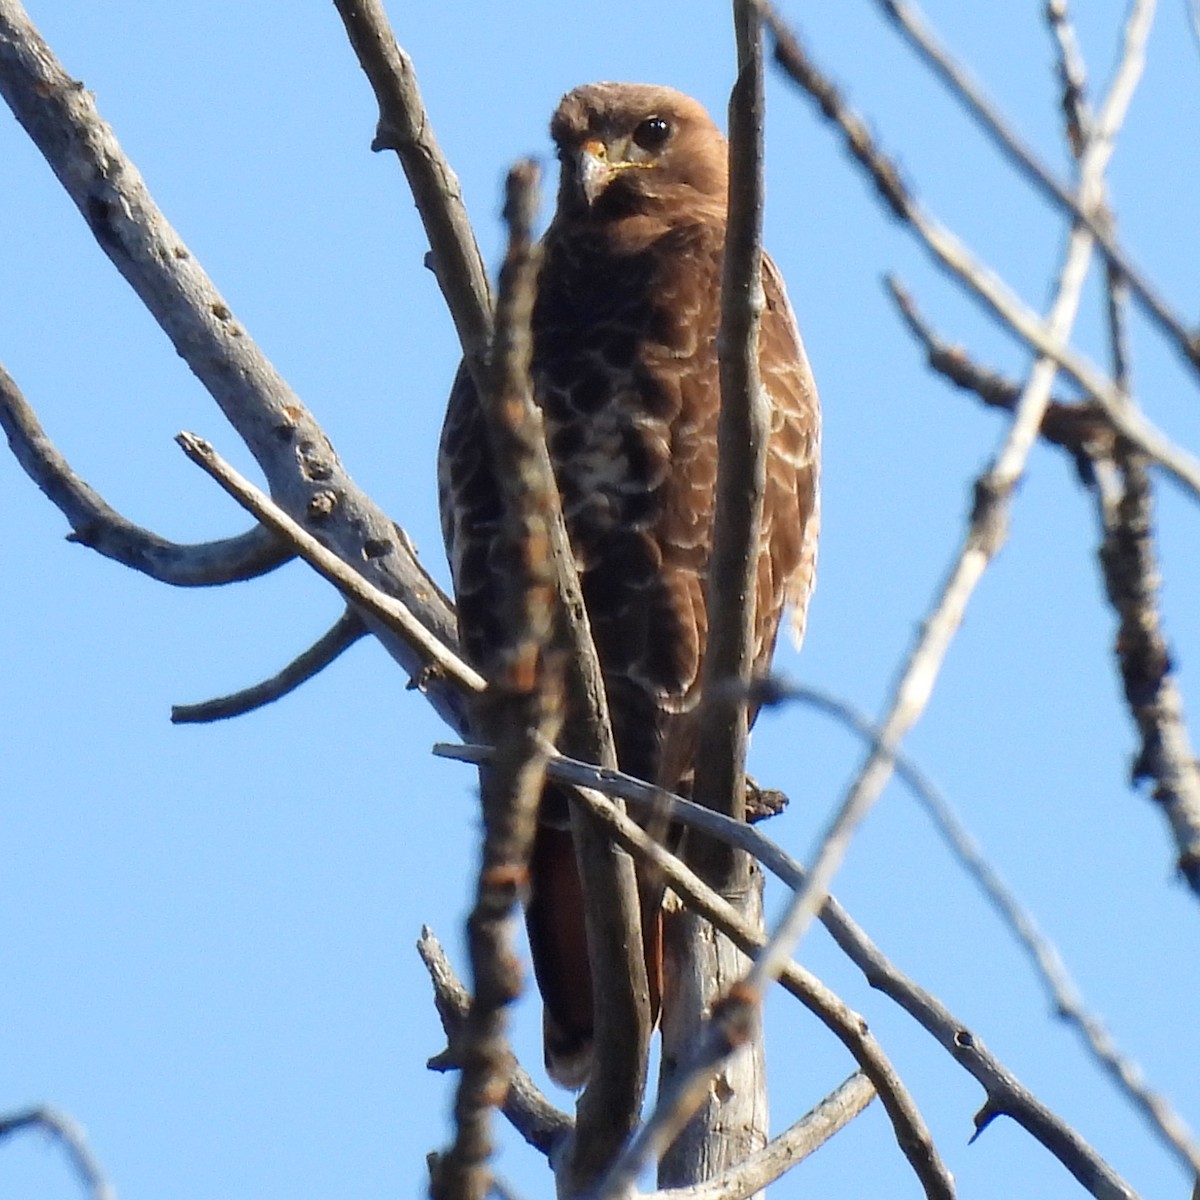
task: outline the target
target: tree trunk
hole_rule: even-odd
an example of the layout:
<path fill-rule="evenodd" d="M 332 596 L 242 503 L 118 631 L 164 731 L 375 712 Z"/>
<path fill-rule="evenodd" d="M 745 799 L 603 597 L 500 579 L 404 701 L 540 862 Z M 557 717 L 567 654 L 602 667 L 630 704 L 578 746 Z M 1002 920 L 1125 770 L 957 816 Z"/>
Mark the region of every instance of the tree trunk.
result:
<path fill-rule="evenodd" d="M 704 1181 L 735 1165 L 767 1143 L 768 1111 L 764 1046 L 761 1027 L 753 1042 L 728 1060 L 710 1086 L 706 1100 L 663 1157 L 658 1170 L 658 1187 L 683 1187 Z M 750 960 L 703 918 L 683 909 L 668 907 L 665 922 L 666 991 L 662 1026 L 663 1044 L 660 1085 L 663 1092 L 670 1086 L 677 1066 L 688 1061 L 696 1030 L 708 1014 L 713 1000 L 744 976 Z M 724 897 L 757 928 L 763 928 L 762 873 L 755 863 L 745 889 Z"/>

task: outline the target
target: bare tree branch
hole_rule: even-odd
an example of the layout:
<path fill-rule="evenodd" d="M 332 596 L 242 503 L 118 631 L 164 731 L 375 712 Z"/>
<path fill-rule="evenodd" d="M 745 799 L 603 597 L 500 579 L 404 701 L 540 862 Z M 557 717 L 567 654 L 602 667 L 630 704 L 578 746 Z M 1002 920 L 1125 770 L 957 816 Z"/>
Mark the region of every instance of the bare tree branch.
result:
<path fill-rule="evenodd" d="M 1090 404 L 1071 405 L 1051 401 L 1042 419 L 1041 436 L 1071 452 L 1084 476 L 1112 475 L 1097 504 L 1105 538 L 1100 555 L 1107 594 L 1122 624 L 1115 645 L 1128 704 L 1142 737 L 1142 747 L 1133 769 L 1133 780 L 1154 779 L 1155 796 L 1168 820 L 1178 852 L 1177 866 L 1194 891 L 1200 892 L 1200 772 L 1183 715 L 1183 706 L 1157 604 L 1158 572 L 1153 540 L 1151 486 L 1143 465 L 1134 460 L 1129 468 L 1116 465 L 1130 460 L 1103 414 Z M 991 406 L 1012 410 L 1018 389 L 1012 382 L 975 364 L 964 352 L 943 342 L 920 317 L 911 298 L 894 280 L 888 284 L 906 322 L 926 348 L 931 366 L 959 385 L 973 391 Z M 1124 359 L 1118 350 L 1117 365 Z"/>
<path fill-rule="evenodd" d="M 1075 158 L 1080 156 L 1090 131 L 1093 116 L 1087 97 L 1086 70 L 1068 7 L 1068 0 L 1046 0 L 1045 15 L 1057 48 L 1056 70 L 1062 88 L 1061 107 L 1064 118 L 1068 142 Z"/>
<path fill-rule="evenodd" d="M 176 724 L 206 723 L 243 715 L 280 699 L 316 675 L 368 632 L 358 611 L 348 607 L 339 619 L 320 639 L 271 678 L 236 693 L 193 704 L 172 706 L 171 721 Z"/>
<path fill-rule="evenodd" d="M 1178 447 L 1148 421 L 1090 361 L 1054 338 L 1043 321 L 1010 290 L 1008 286 L 974 257 L 960 240 L 923 208 L 903 181 L 896 166 L 880 153 L 864 121 L 848 107 L 835 87 L 816 67 L 792 30 L 761 0 L 766 21 L 775 39 L 775 58 L 791 79 L 812 96 L 824 116 L 841 130 L 853 158 L 867 171 L 888 208 L 910 229 L 944 270 L 964 285 L 1014 334 L 1071 375 L 1091 398 L 1100 403 L 1118 430 L 1196 497 L 1200 497 L 1200 460 Z"/>
<path fill-rule="evenodd" d="M 354 603 L 408 642 L 424 661 L 414 677 L 423 691 L 440 675 L 468 692 L 483 692 L 487 681 L 423 625 L 405 604 L 378 589 L 294 521 L 264 493 L 242 477 L 218 455 L 210 444 L 193 434 L 184 432 L 175 439 L 190 459 L 203 469 L 245 508 L 295 548 L 296 553 Z"/>
<path fill-rule="evenodd" d="M 770 413 L 759 370 L 759 328 L 765 304 L 761 234 L 764 200 L 762 159 L 764 112 L 761 21 L 753 0 L 734 0 L 732 7 L 738 70 L 729 101 L 729 194 L 717 343 L 720 383 L 717 474 L 710 557 L 705 588 L 707 643 L 704 652 L 694 771 L 696 801 L 742 821 L 746 815 L 745 761 L 749 722 L 745 697 L 755 655 L 756 581 L 764 500 Z M 723 937 L 706 938 L 691 913 L 667 916 L 665 932 L 666 976 L 679 981 L 666 997 L 659 1098 L 677 1096 L 680 1104 L 673 1133 L 662 1144 L 657 1180 L 661 1187 L 688 1186 L 727 1171 L 765 1144 L 768 1126 L 764 1047 L 756 1011 L 743 1021 L 729 1011 L 710 1008 L 745 973 L 746 961 Z M 694 837 L 686 845 L 687 860 L 706 882 L 739 910 L 742 918 L 761 928 L 761 879 L 747 857 L 722 843 Z M 695 1065 L 697 1030 L 722 1030 L 724 1037 L 702 1038 L 713 1052 L 704 1069 Z M 707 1086 L 717 1068 L 722 1070 L 723 1087 Z"/>
<path fill-rule="evenodd" d="M 63 1148 L 78 1178 L 92 1200 L 116 1200 L 116 1193 L 88 1146 L 84 1131 L 69 1115 L 47 1106 L 40 1106 L 6 1115 L 0 1115 L 0 1140 L 22 1129 L 39 1128 L 57 1141 Z"/>
<path fill-rule="evenodd" d="M 1132 771 L 1133 782 L 1152 778 L 1155 784 L 1154 795 L 1168 820 L 1178 852 L 1178 866 L 1194 893 L 1200 896 L 1200 770 L 1183 715 L 1183 707 L 1158 609 L 1159 572 L 1153 538 L 1152 496 L 1145 466 L 1136 455 L 1125 453 L 1118 459 L 1124 487 L 1121 498 L 1106 522 L 1106 533 L 1100 556 L 1108 597 L 1121 620 L 1115 646 L 1126 699 L 1143 740 Z"/>
<path fill-rule="evenodd" d="M 481 394 L 486 386 L 484 367 L 491 337 L 491 294 L 487 274 L 463 202 L 458 178 L 442 153 L 422 101 L 412 60 L 397 43 L 380 0 L 334 0 L 358 60 L 374 91 L 381 112 L 372 150 L 393 149 L 399 158 L 431 246 L 433 268 L 456 328 L 468 367 Z"/>
<path fill-rule="evenodd" d="M 1073 196 L 1013 130 L 967 72 L 938 41 L 916 6 L 904 0 L 874 0 L 919 56 L 1035 188 L 1091 232 L 1109 265 L 1125 277 L 1149 316 L 1194 368 L 1200 368 L 1200 331 L 1189 330 L 1121 247 L 1101 210 L 1090 211 L 1080 197 Z M 1079 57 L 1065 58 L 1065 52 L 1075 44 L 1065 12 L 1065 0 L 1048 0 L 1047 12 L 1060 44 L 1059 64 L 1064 84 L 1064 108 L 1068 117 L 1068 133 L 1072 139 L 1084 131 L 1086 108 L 1078 109 L 1083 97 Z"/>
<path fill-rule="evenodd" d="M 532 1146 L 552 1159 L 560 1153 L 575 1126 L 572 1118 L 551 1104 L 520 1065 L 512 1060 L 507 1090 L 500 1106 L 503 1113 L 520 1135 Z M 454 1050 L 470 1006 L 470 995 L 453 970 L 439 941 L 428 927 L 423 927 L 417 948 L 433 985 L 436 1005 L 448 1042 L 448 1049 L 429 1063 L 430 1068 L 441 1071 L 460 1067 Z"/>
<path fill-rule="evenodd" d="M 294 553 L 261 525 L 235 538 L 189 545 L 173 543 L 125 519 L 76 474 L 42 428 L 35 413 L 8 372 L 0 364 L 0 422 L 15 458 L 33 481 L 60 510 L 73 528 L 69 539 L 159 581 L 178 586 L 210 586 L 250 579 L 268 572 L 288 561 Z"/>
<path fill-rule="evenodd" d="M 1094 1196 L 1109 1200 L 1129 1200 L 1136 1195 L 1088 1143 L 1038 1099 L 986 1047 L 982 1040 L 936 998 L 902 973 L 880 950 L 833 897 L 827 897 L 818 916 L 840 947 L 874 987 L 882 991 L 915 1019 L 983 1087 L 987 1098 L 981 1125 L 1002 1113 L 1012 1118 L 1054 1155 Z M 550 778 L 620 796 L 640 810 L 666 814 L 669 819 L 723 839 L 747 851 L 792 889 L 802 888 L 808 875 L 799 863 L 757 829 L 621 773 L 558 757 L 551 759 L 546 770 Z M 819 691 L 792 686 L 780 692 L 774 682 L 759 687 L 758 698 L 766 704 L 790 692 L 859 729 L 875 745 L 879 733 L 849 707 Z M 440 744 L 433 748 L 437 755 L 474 763 L 491 752 L 487 748 Z M 908 782 L 921 772 L 900 752 L 896 754 L 896 771 Z"/>
<path fill-rule="evenodd" d="M 876 1096 L 875 1087 L 861 1070 L 851 1076 L 832 1093 L 764 1147 L 727 1172 L 695 1186 L 658 1190 L 645 1200 L 743 1200 L 781 1177 L 815 1151 L 865 1109 Z"/>
<path fill-rule="evenodd" d="M 910 294 L 895 277 L 888 275 L 885 283 L 906 325 L 924 348 L 929 366 L 959 387 L 972 392 L 988 406 L 1012 413 L 1015 409 L 1022 390 L 1018 383 L 980 365 L 961 348 L 944 341 L 923 318 Z M 1110 456 L 1116 443 L 1117 434 L 1102 409 L 1092 401 L 1074 403 L 1052 399 L 1046 406 L 1039 431 L 1041 438 L 1072 453 L 1080 470 L 1087 470 L 1091 458 Z"/>
<path fill-rule="evenodd" d="M 758 366 L 759 327 L 765 302 L 762 279 L 763 125 L 762 30 L 752 0 L 735 0 L 734 10 L 739 72 L 730 98 L 729 197 L 718 341 L 721 387 L 716 492 L 711 555 L 706 592 L 709 632 L 703 667 L 703 703 L 697 740 L 695 795 L 698 802 L 739 819 L 745 816 L 745 757 L 748 733 L 745 687 L 750 681 L 754 649 L 755 579 L 765 483 L 769 414 Z M 688 850 L 693 865 L 719 890 L 741 884 L 737 865 L 728 852 L 703 843 Z M 730 680 L 742 684 L 740 688 L 725 687 Z"/>
<path fill-rule="evenodd" d="M 454 616 L 440 591 L 417 561 L 391 520 L 353 483 L 318 424 L 250 337 L 151 198 L 136 168 L 125 156 L 110 127 L 98 115 L 92 95 L 65 72 L 16 0 L 0 0 L 0 92 L 54 171 L 101 246 L 166 333 L 178 353 L 205 386 L 261 466 L 277 505 L 320 536 L 344 562 L 353 563 L 374 586 L 402 600 L 438 641 L 452 647 L 456 641 Z M 460 732 L 466 728 L 462 696 L 450 682 L 431 675 L 426 696 L 445 720 Z M 426 659 L 388 626 L 368 618 L 373 631 L 411 676 L 422 671 Z"/>

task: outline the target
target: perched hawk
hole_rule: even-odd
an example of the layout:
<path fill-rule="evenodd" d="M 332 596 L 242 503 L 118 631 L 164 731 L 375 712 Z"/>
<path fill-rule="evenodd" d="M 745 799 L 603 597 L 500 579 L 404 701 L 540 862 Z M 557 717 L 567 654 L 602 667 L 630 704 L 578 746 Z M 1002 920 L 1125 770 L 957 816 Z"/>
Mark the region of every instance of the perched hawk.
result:
<path fill-rule="evenodd" d="M 707 629 L 705 598 L 716 480 L 719 395 L 717 337 L 727 204 L 727 146 L 701 105 L 671 88 L 598 82 L 566 94 L 550 123 L 562 167 L 557 209 L 547 233 L 532 323 L 532 376 L 607 689 L 619 762 L 624 771 L 673 789 L 690 787 L 696 710 Z M 819 413 L 816 390 L 782 282 L 772 262 L 764 258 L 765 311 L 761 323 L 760 370 L 772 417 L 756 596 L 756 668 L 767 670 L 784 606 L 791 605 L 799 635 L 813 582 L 817 540 Z M 544 1011 L 546 1063 L 553 1079 L 579 1087 L 588 1077 L 593 1013 L 580 890 L 564 801 L 548 790 L 533 854 L 527 924 Z M 476 394 L 468 373 L 460 369 L 451 396 L 440 445 L 439 476 L 443 528 L 452 568 L 463 647 L 480 664 L 498 637 L 502 570 L 498 541 L 501 511 Z M 661 975 L 659 913 L 643 913 L 652 993 Z"/>

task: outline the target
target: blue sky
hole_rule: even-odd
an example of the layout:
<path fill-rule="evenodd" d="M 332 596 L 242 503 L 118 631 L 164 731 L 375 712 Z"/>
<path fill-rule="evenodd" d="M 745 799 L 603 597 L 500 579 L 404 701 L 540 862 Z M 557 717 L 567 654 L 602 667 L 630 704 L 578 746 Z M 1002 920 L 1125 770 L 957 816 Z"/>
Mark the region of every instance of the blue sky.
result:
<path fill-rule="evenodd" d="M 7 456 L 0 459 L 7 585 L 0 591 L 0 796 L 0 1111 L 49 1100 L 79 1118 L 124 1200 L 422 1195 L 425 1153 L 446 1141 L 450 1082 L 423 1069 L 442 1041 L 413 941 L 428 921 L 462 964 L 459 929 L 473 877 L 477 816 L 470 772 L 427 753 L 446 732 L 376 644 L 364 641 L 299 693 L 255 715 L 210 727 L 172 728 L 169 705 L 230 691 L 271 673 L 321 634 L 342 609 L 336 594 L 301 565 L 219 591 L 174 591 L 64 542 L 65 522 Z M 408 530 L 444 580 L 433 480 L 434 445 L 457 350 L 397 163 L 369 152 L 375 108 L 331 5 L 30 1 L 31 14 L 70 72 L 87 84 L 162 207 L 245 325 L 323 424 L 353 476 Z M 1062 951 L 1087 997 L 1157 1086 L 1200 1126 L 1197 904 L 1171 875 L 1172 851 L 1153 803 L 1126 785 L 1134 739 L 1110 658 L 1114 619 L 1102 605 L 1091 508 L 1063 458 L 1039 447 L 1016 501 L 1011 540 L 979 589 L 911 748 Z M 825 516 L 819 584 L 803 655 L 784 649 L 780 669 L 877 713 L 961 535 L 972 481 L 1003 434 L 1002 421 L 926 374 L 880 287 L 884 270 L 897 271 L 945 335 L 1013 374 L 1029 363 L 890 222 L 802 99 L 771 82 L 767 242 L 788 281 L 825 404 Z M 178 429 L 195 430 L 249 472 L 250 458 L 105 257 L 15 122 L 0 117 L 0 355 L 75 468 L 125 515 L 183 542 L 240 532 L 245 518 L 173 445 Z M 717 3 L 500 6 L 451 2 L 392 9 L 492 266 L 500 253 L 499 186 L 508 162 L 531 152 L 550 162 L 545 122 L 563 90 L 600 77 L 663 81 L 697 96 L 721 119 L 732 70 L 728 13 Z M 948 1003 L 1037 1094 L 1076 1126 L 1144 1196 L 1185 1196 L 1185 1178 L 1051 1014 L 1024 961 L 902 788 L 891 786 L 855 844 L 834 890 L 890 956 Z M 1061 222 L 1013 178 L 867 3 L 790 3 L 784 6 L 933 209 L 1033 304 L 1044 307 L 1063 240 Z M 1146 73 L 1110 173 L 1123 239 L 1179 309 L 1192 315 L 1200 276 L 1194 245 L 1200 59 L 1181 0 L 1163 4 Z M 1082 1191 L 1040 1147 L 1003 1119 L 967 1147 L 982 1092 L 814 932 L 801 957 L 865 1015 L 914 1091 L 965 1198 L 1076 1197 Z M 1035 3 L 929 2 L 927 12 L 1041 153 L 1065 172 L 1049 41 Z M 769 832 L 803 858 L 861 759 L 862 747 L 820 715 L 796 710 L 764 715 L 754 735 L 753 770 L 794 799 Z M 778 1188 L 779 1196 L 917 1195 L 878 1104 Z M 1200 706 L 1200 575 L 1196 507 L 1168 484 L 1159 491 L 1166 622 L 1186 699 Z M 852 1068 L 841 1048 L 784 996 L 767 1008 L 774 1119 L 779 1128 L 831 1090 Z M 1196 381 L 1136 318 L 1134 380 L 1149 414 L 1185 446 L 1200 446 Z M 0 1200 L 58 1200 L 78 1193 L 57 1152 L 38 1137 L 0 1144 Z M 1096 88 L 1108 77 L 1124 6 L 1088 0 L 1079 29 Z M 551 1194 L 541 1161 L 505 1132 L 498 1168 L 522 1196 Z M 1099 295 L 1087 299 L 1077 344 L 1104 362 Z M 537 1069 L 537 1003 L 515 1012 L 517 1050 Z"/>

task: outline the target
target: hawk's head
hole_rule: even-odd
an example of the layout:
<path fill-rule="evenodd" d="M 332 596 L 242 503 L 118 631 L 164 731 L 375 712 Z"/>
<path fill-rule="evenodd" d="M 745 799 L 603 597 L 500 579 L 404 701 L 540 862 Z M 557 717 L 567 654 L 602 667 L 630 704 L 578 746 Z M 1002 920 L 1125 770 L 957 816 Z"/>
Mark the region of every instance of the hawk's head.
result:
<path fill-rule="evenodd" d="M 702 106 L 688 96 L 665 86 L 604 82 L 581 86 L 563 96 L 549 127 L 562 165 L 558 212 L 603 221 L 656 210 L 664 204 L 694 207 L 698 199 L 723 208 L 726 202 L 727 156 L 725 140 Z"/>

